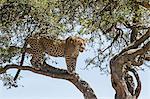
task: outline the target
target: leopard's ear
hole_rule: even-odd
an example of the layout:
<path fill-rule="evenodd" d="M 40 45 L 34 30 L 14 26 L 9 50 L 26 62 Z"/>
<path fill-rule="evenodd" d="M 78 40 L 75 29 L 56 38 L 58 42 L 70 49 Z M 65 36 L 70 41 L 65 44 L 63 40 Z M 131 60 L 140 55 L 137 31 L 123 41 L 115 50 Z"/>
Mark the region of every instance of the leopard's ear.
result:
<path fill-rule="evenodd" d="M 75 37 L 70 36 L 66 39 L 67 43 L 69 40 L 70 43 L 74 43 L 75 39 Z"/>
<path fill-rule="evenodd" d="M 70 43 L 73 44 L 75 41 L 76 40 L 75 37 L 71 36 L 68 38 L 70 39 Z"/>
<path fill-rule="evenodd" d="M 74 41 L 72 40 L 70 40 L 71 45 Z"/>
<path fill-rule="evenodd" d="M 76 37 L 71 37 L 71 43 L 72 43 L 76 42 Z"/>

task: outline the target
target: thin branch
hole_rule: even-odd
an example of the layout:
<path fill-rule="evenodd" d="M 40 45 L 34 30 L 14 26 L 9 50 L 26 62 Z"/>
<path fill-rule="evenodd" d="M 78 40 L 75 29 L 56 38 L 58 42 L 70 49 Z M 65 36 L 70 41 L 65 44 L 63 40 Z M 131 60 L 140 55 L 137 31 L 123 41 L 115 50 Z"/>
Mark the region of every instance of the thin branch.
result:
<path fill-rule="evenodd" d="M 99 56 L 97 55 L 91 59 L 87 64 L 84 69 L 86 69 L 95 59 Z"/>
<path fill-rule="evenodd" d="M 32 35 L 36 28 L 36 25 L 31 32 L 30 35 L 29 33 L 25 39 L 25 42 L 21 52 L 22 52 L 22 58 L 21 56 L 20 66 L 23 66 L 23 64 L 25 56 L 27 45 L 27 39 L 32 36 Z M 14 78 L 14 81 L 16 81 L 21 71 L 19 68 Z"/>
<path fill-rule="evenodd" d="M 102 51 L 100 52 L 103 53 L 104 52 L 111 47 L 113 46 L 111 45 L 113 45 L 116 40 L 117 42 L 117 40 L 119 37 L 121 33 L 119 32 L 114 38 L 110 45 Z"/>

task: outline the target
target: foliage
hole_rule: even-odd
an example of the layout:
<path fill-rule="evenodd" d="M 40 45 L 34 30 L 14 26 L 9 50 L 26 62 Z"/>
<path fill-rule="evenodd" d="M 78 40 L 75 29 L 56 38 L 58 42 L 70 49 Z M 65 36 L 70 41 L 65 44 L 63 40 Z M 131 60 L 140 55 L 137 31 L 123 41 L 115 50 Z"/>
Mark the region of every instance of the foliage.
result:
<path fill-rule="evenodd" d="M 82 35 L 89 39 L 89 46 L 94 47 L 95 52 L 95 58 L 87 59 L 88 65 L 93 64 L 100 67 L 101 65 L 101 70 L 105 69 L 108 64 L 105 64 L 105 62 L 109 61 L 111 57 L 115 55 L 115 53 L 121 51 L 125 47 L 130 44 L 130 35 L 132 31 L 133 27 L 139 30 L 139 36 L 143 34 L 150 24 L 150 20 L 149 16 L 150 12 L 148 6 L 142 5 L 149 3 L 144 1 L 134 0 L 0 0 L 0 19 L 1 17 L 0 24 L 0 56 L 2 57 L 0 60 L 1 63 L 5 63 L 13 57 L 18 55 L 21 50 L 17 47 L 22 47 L 25 39 L 28 34 L 38 34 L 55 35 L 55 37 L 64 37 L 70 35 Z M 14 54 L 14 53 L 10 51 L 10 46 L 15 46 L 16 47 L 15 51 L 18 51 L 18 54 Z M 109 46 L 106 46 L 106 42 Z"/>

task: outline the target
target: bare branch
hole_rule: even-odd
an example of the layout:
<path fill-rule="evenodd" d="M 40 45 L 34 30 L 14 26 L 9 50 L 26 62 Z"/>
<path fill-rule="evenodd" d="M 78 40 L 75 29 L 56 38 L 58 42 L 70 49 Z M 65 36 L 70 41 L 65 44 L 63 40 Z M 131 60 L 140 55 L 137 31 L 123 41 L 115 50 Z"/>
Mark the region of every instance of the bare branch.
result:
<path fill-rule="evenodd" d="M 137 87 L 136 87 L 134 95 L 135 95 L 137 99 L 141 91 L 141 82 L 138 74 L 136 70 L 132 69 L 129 70 L 134 74 L 134 75 L 136 79 L 137 83 Z"/>
<path fill-rule="evenodd" d="M 35 73 L 47 76 L 54 78 L 58 78 L 63 79 L 61 78 L 66 79 L 71 79 L 71 78 L 70 74 L 68 77 L 68 74 L 66 70 L 60 69 L 53 67 L 50 66 L 42 69 L 38 70 L 32 67 L 28 66 L 20 66 L 13 64 L 9 65 L 7 65 L 3 68 L 0 70 L 0 74 L 4 73 L 9 69 L 17 69 L 30 71 Z M 62 71 L 64 72 L 66 73 L 62 73 Z"/>
<path fill-rule="evenodd" d="M 21 56 L 20 66 L 24 66 L 23 65 L 24 60 L 27 47 L 27 40 L 32 34 L 35 30 L 35 26 L 32 32 L 31 30 L 31 33 L 26 37 L 24 45 L 21 52 L 22 52 L 22 58 Z M 21 71 L 19 68 L 14 78 L 14 81 L 16 81 Z"/>
<path fill-rule="evenodd" d="M 143 46 L 144 47 L 137 49 L 135 52 L 129 53 L 132 54 L 132 56 L 142 55 L 143 54 L 149 50 L 150 48 L 150 40 L 148 43 Z"/>
<path fill-rule="evenodd" d="M 63 79 L 67 80 L 71 82 L 83 93 L 84 99 L 97 99 L 97 98 L 93 90 L 87 82 L 81 79 L 79 75 L 76 73 L 71 74 L 66 70 L 53 67 L 45 63 L 44 64 L 40 70 L 38 70 L 32 67 L 28 66 L 19 66 L 14 64 L 8 65 L 3 68 L 0 69 L 0 74 L 4 73 L 9 69 L 14 69 L 25 70 L 33 72 L 39 74 L 50 77 L 54 78 Z"/>
<path fill-rule="evenodd" d="M 121 34 L 122 33 L 120 33 L 116 34 L 116 35 L 111 43 L 108 47 L 101 51 L 101 53 L 105 52 L 105 51 L 111 47 L 112 47 L 112 45 L 116 42 L 114 41 L 118 41 L 117 40 Z"/>
<path fill-rule="evenodd" d="M 147 32 L 142 36 L 140 38 L 136 40 L 127 47 L 126 48 L 122 50 L 120 54 L 124 53 L 126 51 L 134 48 L 137 47 L 146 40 L 150 37 L 150 27 Z"/>
<path fill-rule="evenodd" d="M 141 89 L 141 84 L 140 80 L 138 76 L 138 74 L 136 74 L 136 71 L 132 71 L 134 75 L 136 78 L 138 85 L 135 91 L 135 94 L 133 95 L 132 96 L 128 89 L 127 85 L 124 79 L 124 75 L 123 68 L 124 64 L 128 64 L 128 62 L 130 66 L 132 66 L 132 62 L 134 62 L 136 57 L 139 55 L 144 55 L 148 50 L 149 52 L 150 46 L 150 41 L 145 44 L 142 48 L 138 48 L 138 46 L 150 37 L 150 27 L 148 30 L 140 39 L 136 40 L 130 45 L 126 48 L 121 51 L 123 52 L 121 52 L 117 55 L 112 58 L 110 62 L 111 75 L 112 85 L 116 92 L 116 99 L 137 99 L 138 95 L 139 96 Z M 134 49 L 135 48 L 137 49 Z"/>

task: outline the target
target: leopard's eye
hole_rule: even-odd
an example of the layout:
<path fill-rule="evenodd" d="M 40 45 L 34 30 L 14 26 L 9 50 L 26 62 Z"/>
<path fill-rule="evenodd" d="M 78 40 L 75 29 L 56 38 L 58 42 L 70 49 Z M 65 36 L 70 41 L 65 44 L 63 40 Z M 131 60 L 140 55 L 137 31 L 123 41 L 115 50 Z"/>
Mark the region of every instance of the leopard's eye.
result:
<path fill-rule="evenodd" d="M 78 38 L 76 41 L 77 42 L 79 42 Z"/>
<path fill-rule="evenodd" d="M 81 41 L 79 44 L 81 47 L 83 45 Z"/>

